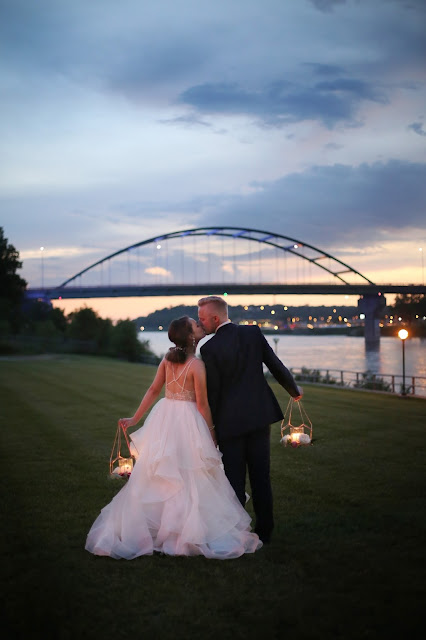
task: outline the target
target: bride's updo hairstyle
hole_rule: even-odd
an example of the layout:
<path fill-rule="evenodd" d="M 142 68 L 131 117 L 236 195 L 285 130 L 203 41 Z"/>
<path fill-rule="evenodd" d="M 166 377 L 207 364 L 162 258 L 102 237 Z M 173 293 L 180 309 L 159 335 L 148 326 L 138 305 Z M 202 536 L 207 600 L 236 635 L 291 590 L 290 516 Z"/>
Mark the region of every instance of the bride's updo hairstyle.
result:
<path fill-rule="evenodd" d="M 172 321 L 168 330 L 168 336 L 171 342 L 175 343 L 175 347 L 171 347 L 165 356 L 166 360 L 175 363 L 184 363 L 187 357 L 187 346 L 192 335 L 192 326 L 188 316 L 183 316 Z"/>

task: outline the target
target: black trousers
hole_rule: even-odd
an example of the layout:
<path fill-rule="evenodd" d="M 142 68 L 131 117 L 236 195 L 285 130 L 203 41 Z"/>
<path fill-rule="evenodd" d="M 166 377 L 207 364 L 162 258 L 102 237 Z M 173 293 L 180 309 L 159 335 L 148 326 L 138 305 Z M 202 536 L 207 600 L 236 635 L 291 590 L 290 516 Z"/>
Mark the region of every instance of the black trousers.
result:
<path fill-rule="evenodd" d="M 240 502 L 244 507 L 246 500 L 245 492 L 246 476 L 246 471 L 248 471 L 254 510 L 256 518 L 255 531 L 263 541 L 268 542 L 270 538 L 274 524 L 273 517 L 273 501 L 270 474 L 270 425 L 246 434 L 232 438 L 220 439 L 218 443 L 223 456 L 224 470 Z"/>

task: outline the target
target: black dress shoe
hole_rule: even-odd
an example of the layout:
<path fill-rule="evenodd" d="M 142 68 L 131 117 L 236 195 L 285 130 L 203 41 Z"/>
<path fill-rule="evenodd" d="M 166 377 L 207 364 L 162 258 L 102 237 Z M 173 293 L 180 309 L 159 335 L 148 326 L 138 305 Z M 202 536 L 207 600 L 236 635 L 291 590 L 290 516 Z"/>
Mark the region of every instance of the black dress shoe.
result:
<path fill-rule="evenodd" d="M 262 535 L 256 532 L 263 544 L 269 544 L 271 540 L 271 536 L 269 535 Z"/>

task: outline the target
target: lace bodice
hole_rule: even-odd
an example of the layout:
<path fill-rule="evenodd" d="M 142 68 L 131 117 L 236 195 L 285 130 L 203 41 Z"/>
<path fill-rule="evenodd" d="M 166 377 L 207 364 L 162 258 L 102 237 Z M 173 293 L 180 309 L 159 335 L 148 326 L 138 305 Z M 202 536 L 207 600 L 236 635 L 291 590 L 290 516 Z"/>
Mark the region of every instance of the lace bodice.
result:
<path fill-rule="evenodd" d="M 166 386 L 165 397 L 169 399 L 193 402 L 196 401 L 194 390 L 185 389 L 186 380 L 188 371 L 192 363 L 196 359 L 194 357 L 187 361 L 187 362 L 177 377 L 176 377 L 174 368 L 172 363 L 170 363 L 170 367 L 167 367 L 166 372 Z M 176 383 L 179 390 L 174 392 L 169 388 L 172 383 Z M 168 380 L 167 378 L 170 371 L 172 375 L 172 378 Z M 184 373 L 183 384 L 181 380 Z"/>

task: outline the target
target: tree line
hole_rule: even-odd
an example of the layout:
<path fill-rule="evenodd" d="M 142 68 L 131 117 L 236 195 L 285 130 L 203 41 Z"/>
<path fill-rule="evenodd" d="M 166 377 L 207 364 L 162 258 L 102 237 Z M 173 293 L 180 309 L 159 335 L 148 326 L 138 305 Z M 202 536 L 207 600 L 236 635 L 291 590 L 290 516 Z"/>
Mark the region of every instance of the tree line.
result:
<path fill-rule="evenodd" d="M 92 309 L 86 306 L 67 315 L 59 308 L 54 308 L 49 300 L 31 299 L 27 296 L 27 282 L 16 273 L 22 266 L 18 251 L 8 241 L 0 226 L 0 353 L 7 354 L 26 352 L 53 351 L 95 354 L 122 358 L 131 361 L 157 362 L 158 358 L 149 350 L 149 341 L 140 341 L 138 337 L 138 328 L 133 320 L 123 320 L 114 324 L 111 319 L 101 317 Z"/>

